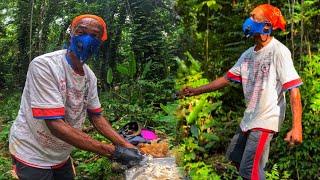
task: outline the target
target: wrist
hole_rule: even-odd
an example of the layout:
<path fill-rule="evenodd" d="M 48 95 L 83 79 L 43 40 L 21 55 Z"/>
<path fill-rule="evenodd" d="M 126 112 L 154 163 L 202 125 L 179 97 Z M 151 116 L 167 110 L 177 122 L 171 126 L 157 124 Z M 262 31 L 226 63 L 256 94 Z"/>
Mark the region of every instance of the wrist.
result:
<path fill-rule="evenodd" d="M 292 125 L 292 129 L 302 129 L 302 124 L 300 123 L 293 123 Z"/>
<path fill-rule="evenodd" d="M 301 125 L 299 126 L 293 126 L 292 129 L 293 131 L 297 131 L 302 132 L 302 126 Z"/>
<path fill-rule="evenodd" d="M 114 154 L 116 149 L 115 150 L 115 146 L 107 144 L 103 144 L 102 151 L 104 152 L 100 153 L 104 156 L 112 156 Z"/>
<path fill-rule="evenodd" d="M 206 91 L 202 90 L 204 89 L 199 88 L 195 88 L 194 90 L 194 94 L 197 95 L 201 94 Z"/>
<path fill-rule="evenodd" d="M 112 143 L 116 146 L 129 147 L 131 144 L 124 139 L 123 139 L 120 141 L 119 141 Z"/>

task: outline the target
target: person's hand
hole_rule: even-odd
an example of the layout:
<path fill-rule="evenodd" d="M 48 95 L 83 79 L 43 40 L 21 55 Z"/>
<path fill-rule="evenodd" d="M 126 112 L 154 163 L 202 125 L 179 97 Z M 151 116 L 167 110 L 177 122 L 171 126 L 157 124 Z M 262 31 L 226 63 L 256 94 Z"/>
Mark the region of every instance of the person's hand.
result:
<path fill-rule="evenodd" d="M 125 148 L 133 149 L 137 149 L 138 148 L 129 142 L 128 142 L 125 144 L 124 145 Z"/>
<path fill-rule="evenodd" d="M 180 99 L 186 97 L 192 96 L 200 94 L 195 88 L 187 87 L 184 88 L 180 91 L 177 93 L 177 97 Z"/>
<path fill-rule="evenodd" d="M 288 132 L 284 140 L 289 143 L 290 146 L 292 146 L 296 144 L 301 144 L 302 142 L 302 130 L 300 129 L 295 128 L 297 129 L 293 129 Z"/>
<path fill-rule="evenodd" d="M 118 162 L 128 167 L 131 167 L 139 164 L 139 163 L 143 158 L 143 157 L 139 151 L 138 149 L 132 148 L 128 148 L 116 145 L 118 146 L 115 147 L 115 151 L 113 155 L 112 156 L 113 159 Z"/>

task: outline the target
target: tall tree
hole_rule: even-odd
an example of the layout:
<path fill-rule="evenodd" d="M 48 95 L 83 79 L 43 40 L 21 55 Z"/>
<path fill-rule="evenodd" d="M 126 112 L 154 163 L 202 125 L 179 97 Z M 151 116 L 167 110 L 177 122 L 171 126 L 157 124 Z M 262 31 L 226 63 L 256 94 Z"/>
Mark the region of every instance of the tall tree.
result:
<path fill-rule="evenodd" d="M 166 75 L 166 68 L 164 65 L 166 62 L 167 58 L 169 58 L 167 53 L 169 49 L 166 47 L 164 39 L 165 39 L 164 34 L 166 31 L 163 27 L 160 13 L 167 9 L 157 5 L 159 5 L 156 1 L 142 0 L 132 0 L 128 2 L 129 6 L 129 12 L 133 27 L 132 32 L 132 42 L 131 46 L 134 53 L 136 59 L 139 63 L 139 67 L 138 71 L 141 75 L 142 71 L 143 64 L 144 64 L 151 60 L 158 65 L 154 69 L 154 74 L 149 77 L 151 78 L 164 78 Z"/>
<path fill-rule="evenodd" d="M 16 84 L 21 87 L 25 80 L 25 77 L 27 70 L 29 62 L 29 55 L 32 54 L 31 50 L 29 45 L 31 41 L 30 38 L 30 26 L 31 13 L 30 8 L 31 10 L 31 5 L 30 1 L 26 0 L 18 0 L 17 6 L 17 10 L 18 12 L 16 17 L 15 17 L 17 24 L 17 33 L 18 49 L 17 58 L 14 63 L 14 68 L 17 72 L 16 71 L 17 78 L 17 82 Z M 32 38 L 32 33 L 31 36 Z"/>

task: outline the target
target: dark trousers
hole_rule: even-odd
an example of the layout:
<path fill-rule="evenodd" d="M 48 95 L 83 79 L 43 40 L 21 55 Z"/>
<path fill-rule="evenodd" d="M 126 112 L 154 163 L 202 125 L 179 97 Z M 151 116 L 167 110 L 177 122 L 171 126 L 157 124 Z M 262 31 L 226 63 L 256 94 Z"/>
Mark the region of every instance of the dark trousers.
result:
<path fill-rule="evenodd" d="M 247 132 L 242 132 L 240 128 L 239 129 L 232 139 L 227 150 L 226 154 L 228 159 L 232 161 L 237 167 L 239 171 L 240 176 L 245 179 L 258 180 L 256 179 L 264 180 L 266 179 L 264 169 L 268 159 L 270 145 L 270 141 L 273 139 L 274 132 L 268 130 L 264 130 L 259 128 L 251 130 Z"/>
<path fill-rule="evenodd" d="M 61 167 L 54 169 L 43 169 L 31 167 L 20 162 L 14 159 L 13 160 L 13 164 L 15 168 L 16 173 L 19 178 L 19 180 L 73 180 L 74 178 L 74 174 L 72 166 L 71 159 L 69 158 L 67 162 Z"/>

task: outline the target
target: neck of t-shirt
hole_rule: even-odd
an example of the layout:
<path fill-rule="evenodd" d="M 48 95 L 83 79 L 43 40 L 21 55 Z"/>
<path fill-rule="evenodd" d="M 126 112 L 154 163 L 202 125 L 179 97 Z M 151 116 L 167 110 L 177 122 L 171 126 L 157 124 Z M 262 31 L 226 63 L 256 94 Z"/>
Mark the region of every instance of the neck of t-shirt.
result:
<path fill-rule="evenodd" d="M 263 49 L 270 44 L 273 39 L 272 35 L 271 37 L 270 35 L 267 40 L 263 42 L 264 41 L 261 41 L 257 42 L 257 43 L 254 47 L 254 51 L 257 52 L 261 51 Z"/>
<path fill-rule="evenodd" d="M 85 75 L 83 65 L 85 65 L 79 62 L 81 61 L 78 61 L 76 56 L 72 53 L 71 52 L 67 52 L 66 57 L 66 58 L 68 61 L 68 63 L 74 71 L 75 73 L 81 76 L 84 76 Z"/>

